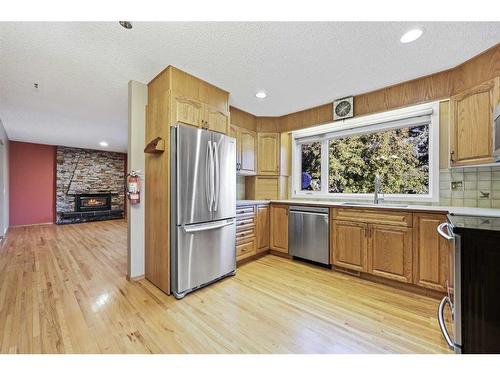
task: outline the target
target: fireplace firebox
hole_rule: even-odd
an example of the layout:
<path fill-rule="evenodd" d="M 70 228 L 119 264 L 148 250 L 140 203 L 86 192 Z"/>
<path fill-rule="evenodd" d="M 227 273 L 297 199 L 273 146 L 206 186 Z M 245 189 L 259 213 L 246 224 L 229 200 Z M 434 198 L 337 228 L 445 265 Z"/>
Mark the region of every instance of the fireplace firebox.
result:
<path fill-rule="evenodd" d="M 111 193 L 84 193 L 80 194 L 75 194 L 75 212 L 101 211 L 111 210 Z"/>

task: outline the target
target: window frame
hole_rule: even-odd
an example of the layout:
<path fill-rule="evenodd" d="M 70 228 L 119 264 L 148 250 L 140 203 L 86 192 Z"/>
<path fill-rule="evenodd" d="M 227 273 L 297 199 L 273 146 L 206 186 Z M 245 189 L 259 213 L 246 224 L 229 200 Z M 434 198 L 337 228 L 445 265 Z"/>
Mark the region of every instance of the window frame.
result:
<path fill-rule="evenodd" d="M 355 200 L 368 200 L 373 199 L 374 194 L 354 193 L 329 193 L 328 172 L 329 162 L 328 164 L 329 140 L 333 138 L 352 136 L 369 132 L 386 130 L 405 127 L 406 126 L 397 126 L 397 122 L 415 118 L 424 115 L 429 116 L 429 192 L 425 194 L 384 194 L 384 199 L 388 201 L 405 201 L 438 202 L 439 198 L 439 102 L 432 102 L 403 108 L 334 122 L 297 131 L 291 132 L 292 152 L 291 190 L 290 197 L 296 199 L 318 198 L 322 199 Z M 309 142 L 319 141 L 321 145 L 321 191 L 313 191 L 301 190 L 301 145 Z"/>

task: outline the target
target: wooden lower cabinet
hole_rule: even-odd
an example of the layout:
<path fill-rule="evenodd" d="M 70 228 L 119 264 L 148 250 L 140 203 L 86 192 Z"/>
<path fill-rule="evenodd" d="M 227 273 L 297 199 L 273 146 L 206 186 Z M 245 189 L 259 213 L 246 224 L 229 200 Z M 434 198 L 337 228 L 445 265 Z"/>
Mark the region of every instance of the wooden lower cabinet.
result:
<path fill-rule="evenodd" d="M 368 272 L 374 275 L 383 277 L 407 283 L 412 283 L 412 228 L 397 226 L 371 224 L 368 226 L 369 236 L 367 258 Z"/>
<path fill-rule="evenodd" d="M 446 280 L 448 279 L 450 243 L 437 234 L 437 226 L 448 219 L 444 213 L 417 213 L 393 211 L 386 213 L 382 211 L 364 209 L 362 213 L 355 209 L 351 211 L 346 208 L 331 208 L 331 261 L 333 265 L 356 271 L 363 272 L 404 283 L 411 284 L 441 292 L 446 292 Z"/>
<path fill-rule="evenodd" d="M 288 253 L 288 206 L 284 205 L 270 205 L 270 247 L 272 250 L 284 253 Z"/>
<path fill-rule="evenodd" d="M 256 252 L 255 247 L 256 249 L 255 237 L 248 242 L 239 244 L 237 244 L 236 249 L 236 257 L 237 261 L 239 261 L 249 257 L 255 255 Z"/>
<path fill-rule="evenodd" d="M 256 252 L 258 253 L 269 250 L 270 245 L 270 212 L 269 205 L 258 205 L 256 211 Z"/>
<path fill-rule="evenodd" d="M 437 226 L 441 223 L 447 221 L 446 215 L 421 213 L 423 214 L 414 214 L 414 257 L 413 261 L 414 283 L 423 287 L 445 292 L 447 276 L 449 271 L 449 255 L 451 243 L 439 235 L 436 230 Z"/>
<path fill-rule="evenodd" d="M 435 228 L 447 219 L 444 213 L 419 213 L 391 211 L 364 210 L 362 214 L 356 210 L 332 208 L 330 226 L 330 253 L 331 263 L 335 266 L 384 278 L 441 292 L 446 292 L 446 282 L 449 270 L 449 261 L 450 243 L 440 236 Z M 288 254 L 288 205 L 283 204 L 245 206 L 237 208 L 237 241 L 236 252 L 238 261 L 266 251 L 271 250 Z M 348 218 L 351 220 L 342 220 L 336 218 Z"/>
<path fill-rule="evenodd" d="M 236 210 L 236 260 L 239 261 L 247 258 L 256 254 L 256 211 L 254 205 L 250 205 L 248 206 L 238 206 Z"/>
<path fill-rule="evenodd" d="M 270 246 L 270 208 L 268 204 L 263 204 L 259 205 L 252 205 L 238 206 L 236 210 L 236 259 L 239 261 L 269 250 Z"/>
<path fill-rule="evenodd" d="M 330 238 L 331 244 L 331 260 L 332 264 L 338 266 L 357 271 L 367 271 L 367 224 L 354 222 L 331 220 L 331 234 Z"/>

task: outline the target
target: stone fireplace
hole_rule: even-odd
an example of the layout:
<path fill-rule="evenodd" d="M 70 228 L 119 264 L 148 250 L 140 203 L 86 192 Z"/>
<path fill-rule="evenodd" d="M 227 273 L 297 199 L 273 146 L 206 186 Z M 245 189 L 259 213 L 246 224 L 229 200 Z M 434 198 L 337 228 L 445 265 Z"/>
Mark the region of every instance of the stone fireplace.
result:
<path fill-rule="evenodd" d="M 56 223 L 61 224 L 123 218 L 125 197 L 125 154 L 120 153 L 65 147 L 57 146 L 56 191 L 56 210 L 57 214 Z"/>

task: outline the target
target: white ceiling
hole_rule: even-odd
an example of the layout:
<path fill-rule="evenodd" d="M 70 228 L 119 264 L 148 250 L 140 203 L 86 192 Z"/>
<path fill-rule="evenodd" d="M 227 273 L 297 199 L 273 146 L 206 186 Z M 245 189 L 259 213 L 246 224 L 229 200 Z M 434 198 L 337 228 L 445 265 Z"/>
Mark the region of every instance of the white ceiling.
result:
<path fill-rule="evenodd" d="M 278 116 L 329 102 L 335 98 L 362 93 L 452 67 L 500 42 L 500 23 L 437 22 L 407 23 L 372 22 L 258 23 L 148 23 L 134 22 L 133 30 L 126 30 L 114 22 L 36 23 L 0 23 L 0 117 L 11 140 L 92 148 L 100 148 L 98 143 L 103 140 L 108 141 L 110 150 L 127 151 L 127 84 L 130 79 L 147 83 L 169 63 L 231 92 L 231 105 L 257 115 Z M 399 37 L 412 26 L 424 26 L 425 32 L 422 38 L 411 44 L 400 44 Z M 258 100 L 254 95 L 257 90 L 266 90 L 268 99 Z M 34 82 L 40 83 L 37 91 L 33 86 Z"/>

